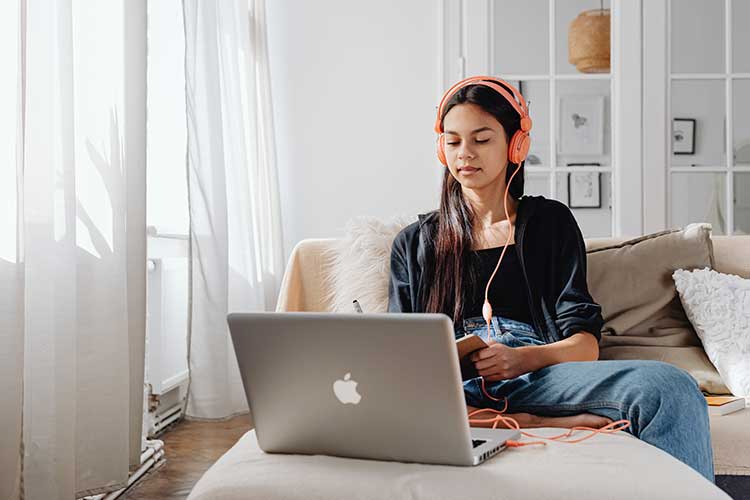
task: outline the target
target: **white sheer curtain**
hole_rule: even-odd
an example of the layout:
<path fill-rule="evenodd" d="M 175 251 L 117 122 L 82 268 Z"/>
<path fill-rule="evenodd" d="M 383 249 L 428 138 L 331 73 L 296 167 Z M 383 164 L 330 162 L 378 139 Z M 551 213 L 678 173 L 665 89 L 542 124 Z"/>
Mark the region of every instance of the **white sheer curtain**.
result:
<path fill-rule="evenodd" d="M 273 310 L 283 269 L 283 258 L 278 185 L 274 149 L 265 25 L 264 0 L 219 0 L 215 1 L 183 0 L 186 53 L 186 91 L 188 130 L 188 174 L 191 236 L 190 385 L 187 415 L 197 418 L 224 418 L 245 411 L 247 406 L 226 321 L 227 312 Z"/>
<path fill-rule="evenodd" d="M 141 88 L 125 87 L 133 79 L 132 54 L 126 44 L 134 24 L 142 23 L 143 2 L 84 0 L 4 0 L 0 6 L 3 79 L 0 95 L 0 371 L 0 498 L 68 499 L 118 488 L 127 480 L 132 458 L 140 456 L 140 424 L 130 418 L 140 418 L 140 407 L 133 409 L 130 391 L 142 395 L 142 373 L 131 373 L 131 366 L 143 367 L 143 332 L 145 317 L 145 195 L 142 133 L 145 126 Z"/>

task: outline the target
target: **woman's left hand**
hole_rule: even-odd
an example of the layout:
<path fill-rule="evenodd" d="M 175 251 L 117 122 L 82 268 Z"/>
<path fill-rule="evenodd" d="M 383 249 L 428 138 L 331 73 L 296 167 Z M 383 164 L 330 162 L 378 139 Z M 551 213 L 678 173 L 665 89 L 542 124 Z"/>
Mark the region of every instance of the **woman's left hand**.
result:
<path fill-rule="evenodd" d="M 528 372 L 533 371 L 530 363 L 527 347 L 522 347 L 512 348 L 500 343 L 490 340 L 488 343 L 489 347 L 480 350 L 472 354 L 470 358 L 478 372 L 487 381 L 497 381 L 511 379 Z"/>

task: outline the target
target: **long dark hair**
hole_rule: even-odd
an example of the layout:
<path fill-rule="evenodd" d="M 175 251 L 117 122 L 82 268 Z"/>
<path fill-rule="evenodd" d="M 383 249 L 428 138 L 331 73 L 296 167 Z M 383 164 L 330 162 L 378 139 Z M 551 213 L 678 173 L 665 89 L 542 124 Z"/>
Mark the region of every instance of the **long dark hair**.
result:
<path fill-rule="evenodd" d="M 427 281 L 430 285 L 426 294 L 424 308 L 425 312 L 442 312 L 452 317 L 455 324 L 461 319 L 466 295 L 465 284 L 474 285 L 477 278 L 470 265 L 470 251 L 474 244 L 473 229 L 475 215 L 469 203 L 464 199 L 460 184 L 446 167 L 444 174 L 436 234 L 429 238 L 434 245 L 434 258 L 429 269 L 425 269 Z M 451 97 L 444 109 L 440 123 L 455 105 L 469 103 L 477 105 L 495 117 L 502 126 L 508 141 L 520 127 L 520 115 L 502 95 L 487 86 L 474 84 L 463 87 Z M 524 162 L 510 184 L 509 193 L 514 199 L 519 200 L 523 194 L 524 182 Z M 506 183 L 518 165 L 508 162 L 506 173 Z"/>

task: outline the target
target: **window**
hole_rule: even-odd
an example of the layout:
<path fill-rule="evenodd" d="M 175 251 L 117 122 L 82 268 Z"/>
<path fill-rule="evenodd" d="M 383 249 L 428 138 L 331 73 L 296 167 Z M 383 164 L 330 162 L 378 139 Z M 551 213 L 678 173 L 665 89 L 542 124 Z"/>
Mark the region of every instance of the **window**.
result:
<path fill-rule="evenodd" d="M 189 230 L 187 191 L 186 148 L 187 135 L 185 109 L 184 38 L 182 8 L 180 0 L 148 1 L 147 121 L 147 224 L 157 230 L 159 234 L 187 236 Z"/>

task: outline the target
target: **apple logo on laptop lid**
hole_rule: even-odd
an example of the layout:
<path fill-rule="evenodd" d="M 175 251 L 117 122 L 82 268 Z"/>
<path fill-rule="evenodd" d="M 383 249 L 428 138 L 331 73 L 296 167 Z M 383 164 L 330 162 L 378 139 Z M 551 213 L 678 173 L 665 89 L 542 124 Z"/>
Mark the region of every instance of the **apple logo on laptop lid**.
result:
<path fill-rule="evenodd" d="M 350 379 L 351 374 L 347 373 L 342 381 L 341 379 L 335 381 L 333 385 L 333 391 L 339 401 L 344 404 L 357 404 L 361 401 L 361 396 L 356 389 L 358 382 Z"/>

